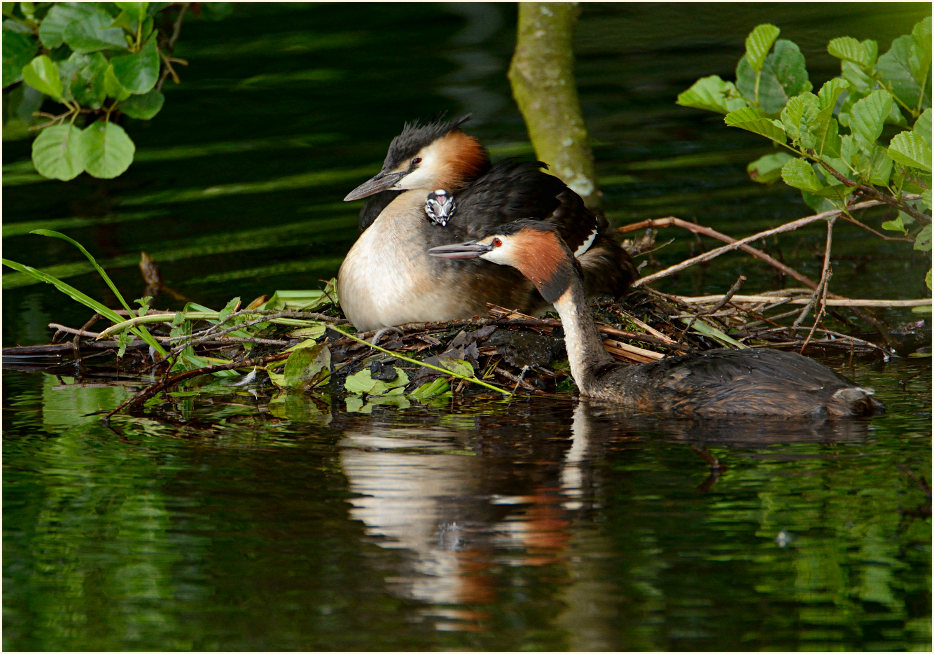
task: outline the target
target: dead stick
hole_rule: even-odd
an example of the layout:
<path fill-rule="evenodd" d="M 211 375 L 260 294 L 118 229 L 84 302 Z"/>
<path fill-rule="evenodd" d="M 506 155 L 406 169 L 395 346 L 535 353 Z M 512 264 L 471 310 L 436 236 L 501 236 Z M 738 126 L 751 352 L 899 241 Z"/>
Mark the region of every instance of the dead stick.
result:
<path fill-rule="evenodd" d="M 100 334 L 97 332 L 93 332 L 82 329 L 71 328 L 57 323 L 49 323 L 48 326 L 51 329 L 55 329 L 61 332 L 78 336 L 83 336 L 96 338 Z"/>
<path fill-rule="evenodd" d="M 727 252 L 742 248 L 747 243 L 777 234 L 795 230 L 806 225 L 838 216 L 843 212 L 839 210 L 831 210 L 782 224 L 777 227 L 757 233 L 712 250 L 650 275 L 641 278 L 633 282 L 633 286 L 641 286 L 653 281 L 666 277 L 697 264 L 709 261 Z M 877 200 L 870 200 L 851 205 L 847 211 L 855 211 L 878 206 L 883 203 Z"/>
<path fill-rule="evenodd" d="M 831 255 L 833 228 L 835 222 L 835 218 L 831 218 L 827 223 L 827 232 L 823 265 L 819 289 L 818 310 L 815 317 L 815 321 L 810 330 L 799 352 L 803 353 L 808 344 L 823 316 L 826 308 L 826 301 L 830 278 L 832 273 L 831 268 Z M 815 298 L 816 300 L 818 291 L 815 291 Z"/>
<path fill-rule="evenodd" d="M 839 217 L 861 228 L 886 241 L 892 241 L 913 242 L 914 239 L 902 236 L 894 236 L 886 235 L 882 233 L 854 218 L 845 214 L 843 214 Z"/>
<path fill-rule="evenodd" d="M 690 320 L 682 331 L 679 340 L 683 338 L 686 332 L 691 329 L 696 320 L 700 317 L 707 316 L 711 316 L 728 303 L 747 279 L 744 275 L 740 275 L 720 301 L 713 307 L 709 310 L 692 316 Z"/>
<path fill-rule="evenodd" d="M 658 227 L 677 226 L 697 234 L 702 234 L 729 243 L 736 243 L 736 239 L 711 228 L 695 224 L 673 216 L 663 218 L 646 220 L 618 228 L 619 233 L 624 233 L 650 227 Z M 816 288 L 816 282 L 762 251 L 747 245 L 741 245 L 740 249 L 757 258 L 767 263 L 781 272 L 812 288 Z"/>
<path fill-rule="evenodd" d="M 889 308 L 927 306 L 932 304 L 932 298 L 924 298 L 897 300 L 867 299 L 854 299 L 838 297 L 831 297 L 826 300 L 827 306 L 842 307 L 864 307 Z M 775 302 L 763 310 L 775 308 L 785 304 L 802 305 L 807 304 L 811 301 L 804 297 L 797 297 L 790 295 L 775 303 L 776 296 L 762 295 L 747 295 L 737 294 L 731 298 L 734 303 L 766 303 Z M 700 304 L 719 301 L 723 296 L 719 295 L 697 296 L 682 296 L 672 295 L 668 297 L 680 300 L 684 305 Z"/>

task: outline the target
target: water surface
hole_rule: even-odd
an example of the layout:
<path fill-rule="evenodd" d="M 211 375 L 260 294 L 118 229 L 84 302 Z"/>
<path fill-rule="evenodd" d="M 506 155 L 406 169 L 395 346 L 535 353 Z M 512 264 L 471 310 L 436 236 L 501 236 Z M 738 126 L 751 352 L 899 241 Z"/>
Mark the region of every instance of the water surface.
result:
<path fill-rule="evenodd" d="M 925 649 L 931 648 L 931 502 L 920 479 L 931 471 L 931 377 L 928 359 L 894 359 L 890 362 L 831 360 L 832 367 L 876 390 L 890 409 L 883 417 L 832 424 L 689 423 L 642 419 L 567 401 L 456 399 L 446 407 L 375 408 L 371 415 L 350 414 L 338 393 L 322 400 L 241 388 L 170 396 L 137 415 L 119 415 L 107 429 L 95 414 L 120 404 L 128 386 L 75 384 L 73 377 L 3 374 L 3 644 L 5 649 L 390 650 L 570 650 Z M 78 253 L 64 243 L 27 234 L 37 226 L 64 231 L 90 248 L 131 298 L 143 293 L 136 265 L 141 249 L 159 260 L 166 283 L 188 298 L 213 306 L 283 288 L 316 288 L 334 274 L 356 234 L 356 207 L 339 199 L 378 169 L 388 142 L 406 120 L 472 112 L 470 129 L 501 156 L 532 154 L 505 78 L 515 30 L 513 5 L 239 5 L 222 23 L 186 22 L 177 53 L 191 61 L 153 124 L 131 125 L 138 161 L 116 181 L 45 182 L 30 171 L 28 142 L 4 142 L 4 256 L 60 274 L 89 294 L 114 301 Z M 584 5 L 577 41 L 578 83 L 598 162 L 606 212 L 614 224 L 673 214 L 740 236 L 809 213 L 794 192 L 749 183 L 744 165 L 766 151 L 757 137 L 723 127 L 719 117 L 675 106 L 675 95 L 704 74 L 730 77 L 746 34 L 759 22 L 772 21 L 803 48 L 815 86 L 837 71 L 825 41 L 843 34 L 880 40 L 880 50 L 930 10 L 930 4 Z M 923 297 L 927 257 L 837 226 L 832 290 L 862 297 Z M 81 326 L 88 313 L 47 287 L 4 273 L 3 345 L 48 342 L 50 321 Z M 739 255 L 659 284 L 662 291 L 720 293 L 742 272 L 749 290 L 778 287 L 772 271 Z M 819 275 L 824 232 L 819 227 L 769 244 L 811 277 Z M 674 263 L 696 246 L 682 233 L 671 233 L 674 242 L 654 254 L 662 265 Z M 883 313 L 893 326 L 919 318 L 905 310 Z"/>

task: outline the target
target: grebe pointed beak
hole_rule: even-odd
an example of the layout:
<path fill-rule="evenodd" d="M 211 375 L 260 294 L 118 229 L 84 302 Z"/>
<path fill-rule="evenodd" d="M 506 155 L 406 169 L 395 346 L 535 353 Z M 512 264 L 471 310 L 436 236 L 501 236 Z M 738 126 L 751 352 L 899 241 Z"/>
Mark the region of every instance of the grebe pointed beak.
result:
<path fill-rule="evenodd" d="M 493 246 L 472 241 L 464 243 L 444 245 L 430 248 L 427 253 L 433 256 L 451 259 L 461 259 L 476 258 L 492 250 Z"/>
<path fill-rule="evenodd" d="M 389 189 L 399 181 L 406 174 L 401 172 L 391 173 L 385 173 L 381 172 L 372 178 L 361 184 L 345 196 L 344 201 L 352 201 L 364 198 L 379 192 Z"/>

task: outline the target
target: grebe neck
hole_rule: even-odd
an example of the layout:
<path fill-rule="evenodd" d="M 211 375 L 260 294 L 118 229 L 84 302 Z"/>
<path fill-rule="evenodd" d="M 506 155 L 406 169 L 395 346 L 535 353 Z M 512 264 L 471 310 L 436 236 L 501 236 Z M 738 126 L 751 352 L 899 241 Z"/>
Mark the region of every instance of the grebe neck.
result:
<path fill-rule="evenodd" d="M 596 387 L 596 374 L 599 369 L 616 362 L 603 347 L 602 341 L 591 314 L 582 285 L 578 276 L 574 273 L 566 290 L 553 304 L 561 318 L 565 336 L 565 344 L 572 376 L 582 395 L 592 395 Z"/>

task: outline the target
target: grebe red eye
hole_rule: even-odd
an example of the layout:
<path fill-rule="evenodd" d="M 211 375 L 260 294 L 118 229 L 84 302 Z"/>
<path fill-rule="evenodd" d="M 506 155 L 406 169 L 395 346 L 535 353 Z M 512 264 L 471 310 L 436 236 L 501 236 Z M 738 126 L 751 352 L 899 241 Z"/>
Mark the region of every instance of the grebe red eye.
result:
<path fill-rule="evenodd" d="M 503 244 L 502 243 L 501 239 L 497 237 L 493 237 L 495 238 L 491 241 L 491 245 L 494 247 L 499 247 Z"/>
<path fill-rule="evenodd" d="M 421 163 L 422 159 L 421 157 L 417 157 L 413 159 L 412 164 L 415 165 Z"/>

